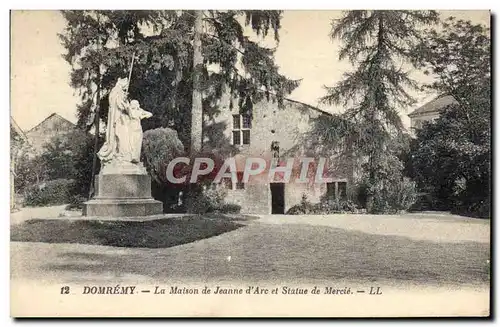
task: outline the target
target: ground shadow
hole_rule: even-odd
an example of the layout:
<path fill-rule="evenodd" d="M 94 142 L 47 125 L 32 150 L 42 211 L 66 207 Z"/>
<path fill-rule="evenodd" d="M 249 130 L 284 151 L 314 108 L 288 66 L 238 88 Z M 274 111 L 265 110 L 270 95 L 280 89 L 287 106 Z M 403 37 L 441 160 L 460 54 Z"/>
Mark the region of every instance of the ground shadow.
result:
<path fill-rule="evenodd" d="M 244 226 L 243 224 L 235 222 L 239 217 L 214 216 L 209 217 L 191 216 L 145 221 L 107 221 L 52 219 L 33 219 L 12 227 L 11 232 L 11 241 L 28 242 L 59 243 L 73 243 L 122 247 L 157 248 L 166 248 L 192 242 L 222 234 Z"/>
<path fill-rule="evenodd" d="M 278 284 L 288 283 L 295 285 L 312 281 L 321 286 L 357 282 L 371 286 L 387 283 L 404 286 L 411 284 L 430 286 L 484 286 L 490 283 L 490 244 L 473 242 L 449 243 L 418 240 L 400 236 L 369 234 L 329 227 L 296 224 L 278 225 L 255 223 L 214 238 L 170 248 L 115 248 L 57 245 L 40 247 L 34 244 L 17 244 L 16 253 L 11 262 L 16 278 L 53 278 L 59 282 L 100 282 L 113 275 L 113 281 L 122 282 L 129 280 L 153 280 L 157 282 L 172 283 L 236 281 L 243 283 L 272 282 Z M 148 232 L 160 239 L 154 244 L 166 246 L 180 242 L 174 231 L 169 237 L 164 233 L 166 221 L 158 221 L 148 226 L 159 231 Z M 201 224 L 187 220 L 182 232 L 193 236 L 200 233 Z M 135 228 L 137 235 L 129 227 L 128 233 L 114 233 L 113 240 L 124 235 L 140 241 L 143 228 Z M 79 239 L 89 238 L 89 233 L 75 230 Z M 32 233 L 41 226 L 32 223 Z M 69 233 L 68 231 L 54 230 L 53 234 Z M 203 235 L 215 234 L 214 229 Z M 101 233 L 109 231 L 100 227 Z M 214 222 L 205 222 L 207 227 Z M 78 228 L 77 224 L 67 228 Z M 124 227 L 113 227 L 120 231 Z"/>

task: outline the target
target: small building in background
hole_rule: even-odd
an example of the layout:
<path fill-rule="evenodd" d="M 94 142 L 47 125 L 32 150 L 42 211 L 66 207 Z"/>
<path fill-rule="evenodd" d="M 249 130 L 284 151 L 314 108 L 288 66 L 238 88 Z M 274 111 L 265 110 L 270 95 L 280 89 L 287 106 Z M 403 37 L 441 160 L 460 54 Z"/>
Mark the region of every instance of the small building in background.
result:
<path fill-rule="evenodd" d="M 422 128 L 424 122 L 432 121 L 438 118 L 441 112 L 448 106 L 457 102 L 452 96 L 448 95 L 442 95 L 435 98 L 429 102 L 418 108 L 408 115 L 410 117 L 412 130 L 418 129 Z"/>
<path fill-rule="evenodd" d="M 40 157 L 46 150 L 46 146 L 53 143 L 55 137 L 60 137 L 70 139 L 70 134 L 75 132 L 77 129 L 76 125 L 57 114 L 53 113 L 27 132 L 23 131 L 12 117 L 10 119 L 10 136 L 11 140 L 10 163 L 11 172 L 10 176 L 11 188 L 11 210 L 16 210 L 16 203 L 22 202 L 20 190 L 15 187 L 19 187 L 18 183 L 21 179 L 20 172 L 22 161 L 30 161 Z M 38 179 L 41 172 L 34 172 L 37 176 L 36 184 L 42 181 Z M 43 171 L 43 167 L 41 167 L 39 171 Z M 64 173 L 66 170 L 60 170 Z"/>
<path fill-rule="evenodd" d="M 44 152 L 46 144 L 52 141 L 53 137 L 57 136 L 61 136 L 69 133 L 75 131 L 76 125 L 56 113 L 53 113 L 50 115 L 37 125 L 25 133 L 28 139 L 29 139 L 35 152 L 38 155 Z"/>

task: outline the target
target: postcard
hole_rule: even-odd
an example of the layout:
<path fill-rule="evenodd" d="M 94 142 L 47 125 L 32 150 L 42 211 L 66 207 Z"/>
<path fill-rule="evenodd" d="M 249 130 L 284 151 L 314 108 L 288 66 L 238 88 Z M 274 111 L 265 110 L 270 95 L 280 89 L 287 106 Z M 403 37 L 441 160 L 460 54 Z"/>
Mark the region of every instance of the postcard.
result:
<path fill-rule="evenodd" d="M 384 317 L 489 317 L 491 313 L 491 44 L 489 11 L 401 10 L 155 10 L 11 10 L 10 205 L 10 288 L 12 317 Z"/>

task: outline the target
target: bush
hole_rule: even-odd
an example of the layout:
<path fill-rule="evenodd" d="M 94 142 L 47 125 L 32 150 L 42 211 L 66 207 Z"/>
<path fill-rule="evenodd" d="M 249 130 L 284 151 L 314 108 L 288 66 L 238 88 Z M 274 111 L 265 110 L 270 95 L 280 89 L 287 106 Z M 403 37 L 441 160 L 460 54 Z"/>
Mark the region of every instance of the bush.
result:
<path fill-rule="evenodd" d="M 476 192 L 476 194 L 472 194 L 474 188 L 471 187 L 457 195 L 452 204 L 451 212 L 455 214 L 463 215 L 472 217 L 483 218 L 490 218 L 491 212 L 491 205 L 489 196 L 485 196 L 480 192 Z"/>
<path fill-rule="evenodd" d="M 349 200 L 339 199 L 331 199 L 323 198 L 320 203 L 314 204 L 310 203 L 307 199 L 307 195 L 303 195 L 301 203 L 290 208 L 286 213 L 292 215 L 317 214 L 323 214 L 344 213 L 349 212 L 353 213 L 356 212 L 356 208 L 355 203 Z"/>
<path fill-rule="evenodd" d="M 74 142 L 80 142 L 75 147 L 73 154 L 73 160 L 75 176 L 72 178 L 76 181 L 72 192 L 75 196 L 74 201 L 78 201 L 78 195 L 81 198 L 88 196 L 92 174 L 92 170 L 94 153 L 94 145 L 95 141 L 92 135 L 83 135 L 80 133 L 75 133 L 75 137 Z M 100 168 L 100 161 L 97 159 L 96 174 L 97 174 Z M 98 150 L 104 141 L 101 138 L 98 143 Z"/>
<path fill-rule="evenodd" d="M 317 205 L 315 211 L 320 214 L 324 214 L 345 213 L 354 213 L 357 211 L 355 203 L 353 201 L 345 199 L 331 199 L 327 200 L 324 200 Z"/>
<path fill-rule="evenodd" d="M 226 190 L 222 188 L 213 189 L 209 188 L 197 188 L 196 190 L 194 185 L 193 188 L 187 193 L 186 200 L 186 212 L 191 213 L 201 214 L 211 212 L 221 212 L 226 204 L 223 199 L 226 197 Z"/>
<path fill-rule="evenodd" d="M 32 158 L 27 154 L 23 154 L 23 155 L 16 158 L 15 171 L 16 175 L 14 181 L 14 185 L 16 193 L 21 193 L 25 191 L 34 185 L 38 183 L 47 179 L 47 169 L 46 162 L 39 156 Z"/>
<path fill-rule="evenodd" d="M 427 192 L 423 192 L 418 194 L 417 194 L 415 202 L 410 208 L 409 211 L 446 211 L 450 210 L 450 204 L 444 201 L 439 197 L 435 196 L 433 193 Z"/>
<path fill-rule="evenodd" d="M 74 181 L 65 179 L 59 179 L 55 180 L 49 181 L 40 184 L 34 185 L 26 189 L 25 205 L 33 206 L 37 206 L 58 205 L 65 204 L 71 202 L 72 196 L 72 191 L 74 187 Z"/>
<path fill-rule="evenodd" d="M 389 184 L 374 194 L 373 201 L 372 213 L 380 214 L 387 213 L 396 213 L 409 210 L 412 205 L 417 201 L 417 191 L 415 183 L 407 178 L 404 178 L 403 180 Z"/>
<path fill-rule="evenodd" d="M 87 198 L 82 195 L 78 194 L 74 194 L 70 195 L 68 207 L 67 205 L 66 210 L 82 210 L 83 208 L 83 204 L 86 200 L 87 202 Z"/>
<path fill-rule="evenodd" d="M 304 194 L 302 197 L 300 204 L 293 206 L 288 210 L 286 214 L 293 215 L 311 214 L 315 213 L 316 208 L 313 204 L 308 201 L 307 197 L 308 196 Z"/>
<path fill-rule="evenodd" d="M 146 131 L 143 135 L 142 150 L 142 160 L 153 181 L 160 184 L 168 184 L 166 177 L 166 169 L 169 162 L 173 159 L 184 154 L 184 147 L 179 139 L 176 131 L 169 128 L 159 128 Z"/>
<path fill-rule="evenodd" d="M 80 129 L 77 128 L 68 133 L 59 134 L 53 137 L 50 142 L 45 145 L 44 152 L 36 160 L 41 160 L 45 175 L 45 180 L 57 180 L 61 179 L 74 180 L 74 188 L 71 192 L 76 195 L 87 196 L 89 192 L 90 182 L 91 180 L 95 141 L 94 136 Z M 98 147 L 102 142 L 104 140 L 99 140 Z M 96 169 L 99 169 L 99 160 L 98 163 Z"/>
<path fill-rule="evenodd" d="M 236 204 L 223 204 L 217 211 L 221 213 L 232 214 L 236 214 L 240 213 L 241 209 L 241 206 Z"/>
<path fill-rule="evenodd" d="M 219 213 L 234 214 L 240 213 L 242 207 L 236 204 L 225 203 L 224 200 L 228 192 L 224 188 L 210 189 L 195 189 L 194 186 L 187 194 L 185 204 L 186 212 L 189 213 L 201 214 L 215 212 Z"/>
<path fill-rule="evenodd" d="M 212 212 L 214 210 L 213 205 L 207 197 L 202 194 L 197 195 L 199 196 L 192 197 L 188 197 L 185 201 L 186 212 L 188 213 L 199 214 L 203 214 L 208 212 Z"/>
<path fill-rule="evenodd" d="M 366 208 L 367 199 L 368 193 L 368 185 L 365 183 L 360 183 L 354 186 L 354 194 L 353 198 L 355 199 L 356 203 L 359 207 Z"/>

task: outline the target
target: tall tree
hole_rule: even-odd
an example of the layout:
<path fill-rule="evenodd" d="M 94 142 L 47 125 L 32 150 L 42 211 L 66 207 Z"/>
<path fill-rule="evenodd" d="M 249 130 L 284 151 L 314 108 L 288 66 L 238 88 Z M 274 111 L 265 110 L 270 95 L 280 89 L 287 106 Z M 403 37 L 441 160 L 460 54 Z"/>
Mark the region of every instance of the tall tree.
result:
<path fill-rule="evenodd" d="M 422 25 L 437 23 L 438 15 L 435 11 L 379 10 L 372 11 L 364 10 L 346 11 L 341 18 L 332 23 L 331 37 L 342 42 L 339 53 L 339 60 L 347 59 L 354 67 L 353 71 L 345 73 L 342 80 L 332 87 L 326 87 L 327 94 L 320 101 L 332 105 L 343 105 L 346 109 L 344 115 L 349 123 L 339 137 L 367 160 L 363 166 L 367 176 L 368 191 L 367 196 L 367 210 L 371 211 L 373 196 L 377 188 L 384 187 L 384 179 L 387 174 L 387 162 L 393 162 L 394 155 L 389 146 L 391 138 L 400 134 L 405 130 L 398 111 L 414 103 L 413 99 L 408 92 L 409 88 L 416 88 L 417 84 L 403 67 L 414 59 L 413 50 L 422 38 L 419 29 Z"/>
<path fill-rule="evenodd" d="M 102 94 L 100 116 L 105 123 L 107 118 L 107 95 L 118 74 L 127 71 L 133 51 L 137 54 L 129 90 L 130 96 L 139 100 L 143 106 L 154 114 L 153 118 L 143 121 L 143 128 L 174 127 L 183 143 L 189 146 L 191 139 L 191 114 L 193 106 L 193 48 L 194 30 L 197 14 L 193 11 L 133 11 L 113 10 L 100 12 L 102 47 L 101 54 L 103 69 L 101 80 Z M 243 11 L 239 10 L 219 11 L 202 11 L 203 33 L 201 37 L 203 63 L 198 84 L 203 94 L 203 112 L 208 115 L 216 115 L 218 108 L 217 104 L 226 89 L 239 101 L 238 105 L 243 110 L 251 110 L 252 104 L 266 96 L 274 95 L 281 106 L 284 97 L 298 85 L 298 81 L 293 81 L 280 74 L 274 60 L 274 50 L 260 45 L 249 37 L 245 29 L 250 29 L 259 37 L 266 37 L 271 33 L 278 42 L 281 16 L 280 11 Z M 85 127 L 93 112 L 92 100 L 96 89 L 96 53 L 94 49 L 96 43 L 97 20 L 95 11 L 62 11 L 68 25 L 60 37 L 66 49 L 65 59 L 72 65 L 71 85 L 80 92 L 79 125 Z"/>
<path fill-rule="evenodd" d="M 195 13 L 194 29 L 193 52 L 193 85 L 192 100 L 191 123 L 191 152 L 193 155 L 201 151 L 203 139 L 203 114 L 202 91 L 201 81 L 203 70 L 203 64 L 202 43 L 201 39 L 203 31 L 203 11 L 197 10 Z"/>
<path fill-rule="evenodd" d="M 448 205 L 449 209 L 454 207 L 463 212 L 489 217 L 491 165 L 491 41 L 488 27 L 451 17 L 442 23 L 441 29 L 432 29 L 427 32 L 428 37 L 423 41 L 418 52 L 421 56 L 418 60 L 428 73 L 435 77 L 434 81 L 426 86 L 441 94 L 453 96 L 456 101 L 442 112 L 439 119 L 417 131 L 417 138 L 414 143 L 412 162 L 417 180 L 422 188 L 429 189 L 437 199 Z"/>

